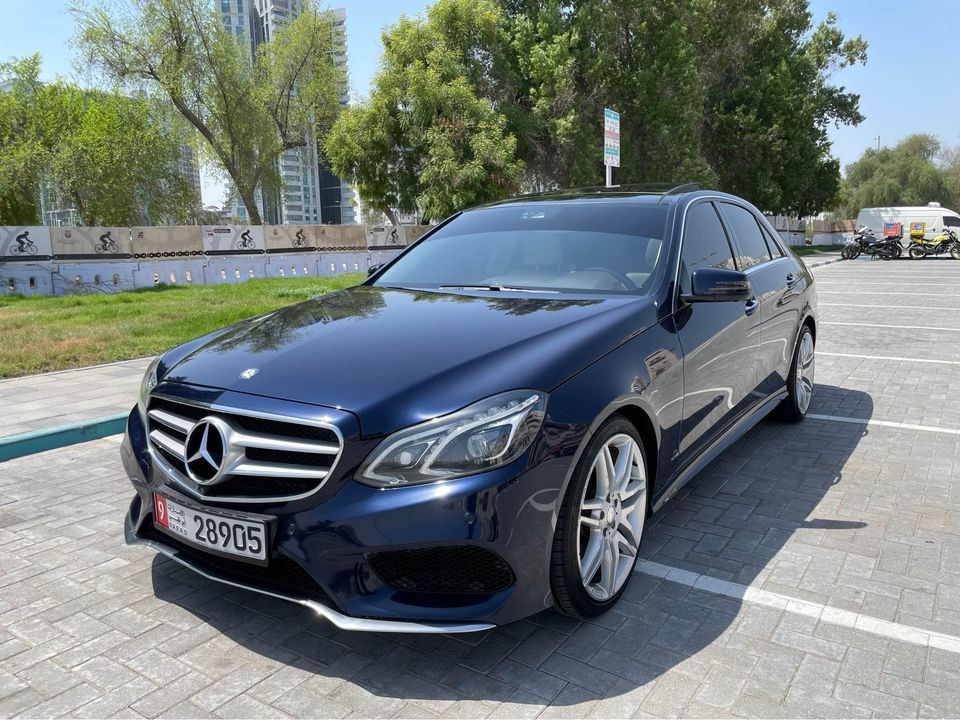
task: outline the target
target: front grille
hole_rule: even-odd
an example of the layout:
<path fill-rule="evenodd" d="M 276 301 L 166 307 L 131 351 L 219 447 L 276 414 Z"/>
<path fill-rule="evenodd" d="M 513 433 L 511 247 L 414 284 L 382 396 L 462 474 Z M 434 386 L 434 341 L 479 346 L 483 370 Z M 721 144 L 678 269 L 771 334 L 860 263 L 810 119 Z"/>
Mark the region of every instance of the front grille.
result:
<path fill-rule="evenodd" d="M 368 560 L 374 572 L 386 585 L 396 590 L 431 593 L 459 593 L 463 594 L 494 593 L 505 589 L 513 583 L 513 574 L 506 561 L 494 552 L 475 546 L 445 546 L 380 552 L 369 555 Z"/>
<path fill-rule="evenodd" d="M 331 428 L 283 416 L 257 417 L 247 414 L 241 409 L 216 409 L 155 395 L 149 400 L 147 416 L 148 439 L 162 470 L 181 486 L 200 498 L 246 502 L 270 499 L 284 500 L 311 493 L 323 485 L 337 461 L 343 446 L 339 434 Z M 207 485 L 195 482 L 188 471 L 187 446 L 191 431 L 203 419 L 215 423 L 214 433 L 221 433 L 226 443 L 221 460 L 222 470 L 215 483 Z M 195 475 L 203 481 L 207 477 L 197 475 L 198 465 L 190 463 Z M 209 476 L 214 474 L 209 467 L 203 466 Z"/>
<path fill-rule="evenodd" d="M 292 594 L 299 597 L 305 597 L 330 604 L 329 597 L 322 588 L 299 563 L 285 555 L 277 554 L 272 557 L 266 567 L 252 564 L 203 552 L 166 534 L 159 531 L 148 522 L 144 524 L 141 534 L 146 538 L 175 549 L 181 557 L 200 570 L 232 582 L 265 590 Z"/>

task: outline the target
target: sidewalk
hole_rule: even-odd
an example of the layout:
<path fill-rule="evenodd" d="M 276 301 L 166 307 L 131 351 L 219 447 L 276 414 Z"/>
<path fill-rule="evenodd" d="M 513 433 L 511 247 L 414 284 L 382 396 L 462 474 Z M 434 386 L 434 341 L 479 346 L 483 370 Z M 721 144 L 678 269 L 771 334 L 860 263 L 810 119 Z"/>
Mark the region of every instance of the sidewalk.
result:
<path fill-rule="evenodd" d="M 0 380 L 0 406 L 4 411 L 0 416 L 0 438 L 102 417 L 130 410 L 136 402 L 140 383 L 151 357 L 97 366 L 4 380 Z"/>
<path fill-rule="evenodd" d="M 837 262 L 841 260 L 841 253 L 838 251 L 834 252 L 827 252 L 806 256 L 801 258 L 807 266 L 808 268 L 812 269 L 824 265 L 828 265 Z"/>

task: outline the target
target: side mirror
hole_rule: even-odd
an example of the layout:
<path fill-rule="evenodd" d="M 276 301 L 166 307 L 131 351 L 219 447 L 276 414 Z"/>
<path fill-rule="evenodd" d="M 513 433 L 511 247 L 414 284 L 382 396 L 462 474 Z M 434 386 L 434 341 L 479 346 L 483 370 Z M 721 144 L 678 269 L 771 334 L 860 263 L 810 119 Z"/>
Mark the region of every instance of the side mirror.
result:
<path fill-rule="evenodd" d="M 378 272 L 383 268 L 385 264 L 381 263 L 382 264 L 377 264 L 369 267 L 367 273 L 368 277 L 370 277 Z"/>
<path fill-rule="evenodd" d="M 749 300 L 754 296 L 748 277 L 745 273 L 733 270 L 713 268 L 701 268 L 694 271 L 691 277 L 691 292 L 682 297 L 687 302 L 744 302 Z"/>

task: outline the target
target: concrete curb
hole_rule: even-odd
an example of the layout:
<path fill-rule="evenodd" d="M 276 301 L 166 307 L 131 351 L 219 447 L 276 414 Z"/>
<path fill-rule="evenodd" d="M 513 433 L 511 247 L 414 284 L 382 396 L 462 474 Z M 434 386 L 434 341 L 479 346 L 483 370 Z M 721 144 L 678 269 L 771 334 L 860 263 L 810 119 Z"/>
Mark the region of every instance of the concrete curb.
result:
<path fill-rule="evenodd" d="M 118 366 L 129 363 L 139 362 L 152 359 L 157 356 L 145 356 L 143 357 L 133 358 L 94 365 L 71 368 L 67 368 L 59 370 L 0 378 L 0 384 L 27 379 L 59 375 Z"/>
<path fill-rule="evenodd" d="M 4 437 L 0 437 L 0 462 L 53 449 L 98 439 L 121 433 L 123 433 L 129 412 L 116 414 Z"/>

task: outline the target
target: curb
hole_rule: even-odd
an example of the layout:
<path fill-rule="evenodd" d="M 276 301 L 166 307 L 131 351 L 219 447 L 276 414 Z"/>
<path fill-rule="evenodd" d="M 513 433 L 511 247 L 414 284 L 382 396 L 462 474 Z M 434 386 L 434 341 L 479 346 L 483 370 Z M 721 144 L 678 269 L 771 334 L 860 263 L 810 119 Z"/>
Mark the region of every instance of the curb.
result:
<path fill-rule="evenodd" d="M 0 462 L 41 452 L 98 439 L 121 433 L 125 428 L 128 412 L 116 414 L 4 437 L 0 437 Z"/>
<path fill-rule="evenodd" d="M 144 360 L 150 360 L 157 356 L 151 355 L 136 358 L 132 358 L 93 365 L 73 368 L 66 368 L 59 370 L 0 378 L 0 384 L 20 380 L 65 374 L 90 370 L 113 367 L 135 362 L 140 362 Z"/>

